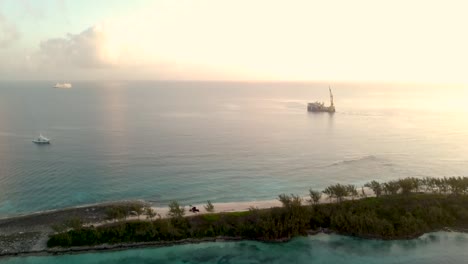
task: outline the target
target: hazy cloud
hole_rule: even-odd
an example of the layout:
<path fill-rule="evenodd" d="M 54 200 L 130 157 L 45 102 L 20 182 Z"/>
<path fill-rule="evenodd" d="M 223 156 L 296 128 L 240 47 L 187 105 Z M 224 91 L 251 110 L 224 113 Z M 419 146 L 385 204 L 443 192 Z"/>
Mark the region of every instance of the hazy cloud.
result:
<path fill-rule="evenodd" d="M 63 66 L 74 66 L 82 68 L 105 68 L 114 65 L 112 58 L 110 58 L 103 47 L 103 46 L 107 41 L 107 37 L 105 32 L 101 26 L 94 26 L 78 34 L 69 34 L 64 38 L 54 38 L 43 41 L 40 45 L 37 56 L 42 63 L 47 63 L 48 65 Z"/>
<path fill-rule="evenodd" d="M 47 6 L 46 8 L 47 3 L 44 1 L 38 1 L 22 0 L 17 1 L 19 2 L 26 15 L 33 18 L 38 20 L 46 18 L 46 12 Z"/>
<path fill-rule="evenodd" d="M 19 39 L 20 35 L 15 25 L 11 23 L 0 13 L 0 48 L 5 48 L 9 46 L 15 41 Z"/>

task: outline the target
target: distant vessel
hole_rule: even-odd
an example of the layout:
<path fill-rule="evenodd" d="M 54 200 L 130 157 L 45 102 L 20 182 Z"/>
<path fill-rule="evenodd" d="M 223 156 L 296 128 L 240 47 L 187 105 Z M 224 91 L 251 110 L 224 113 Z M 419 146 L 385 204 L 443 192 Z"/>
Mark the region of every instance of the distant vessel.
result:
<path fill-rule="evenodd" d="M 50 144 L 50 139 L 49 139 L 45 137 L 41 135 L 43 134 L 40 134 L 39 137 L 31 141 L 37 144 Z"/>
<path fill-rule="evenodd" d="M 323 112 L 334 113 L 335 111 L 334 103 L 333 99 L 333 95 L 330 87 L 329 86 L 330 100 L 330 106 L 325 106 L 323 102 L 317 102 L 319 101 L 312 103 L 308 103 L 307 108 L 308 111 L 311 112 Z"/>
<path fill-rule="evenodd" d="M 57 88 L 72 88 L 72 87 L 71 83 L 57 83 L 52 87 Z"/>

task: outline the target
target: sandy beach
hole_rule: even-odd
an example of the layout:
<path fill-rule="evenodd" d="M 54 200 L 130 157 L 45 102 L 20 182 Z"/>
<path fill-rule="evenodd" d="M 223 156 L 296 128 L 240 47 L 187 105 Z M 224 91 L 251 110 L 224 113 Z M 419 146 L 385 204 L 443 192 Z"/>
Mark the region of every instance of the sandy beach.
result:
<path fill-rule="evenodd" d="M 40 212 L 19 216 L 0 219 L 0 256 L 5 255 L 12 255 L 20 253 L 27 253 L 42 252 L 47 250 L 46 244 L 50 234 L 54 233 L 53 226 L 62 224 L 66 221 L 75 218 L 81 219 L 85 226 L 98 226 L 116 222 L 113 220 L 106 220 L 106 209 L 113 206 L 123 205 L 135 203 L 145 203 L 142 201 L 126 201 L 120 202 L 97 204 L 85 206 Z M 281 206 L 280 200 L 267 200 L 265 201 L 233 202 L 225 203 L 213 203 L 214 207 L 214 213 L 225 212 L 235 212 L 246 211 L 252 207 L 262 209 Z M 208 213 L 204 207 L 205 204 L 192 204 L 201 212 L 193 213 L 189 211 L 189 205 L 184 206 L 186 216 Z M 168 218 L 169 207 L 151 207 L 158 214 L 157 217 Z M 147 220 L 146 214 L 139 216 L 130 216 L 125 219 L 126 221 L 137 220 Z"/>
<path fill-rule="evenodd" d="M 261 209 L 266 209 L 274 207 L 281 207 L 282 205 L 279 199 L 274 199 L 270 200 L 251 201 L 239 202 L 233 202 L 217 203 L 213 203 L 214 209 L 212 213 L 233 212 L 238 212 L 247 211 L 252 208 Z M 204 204 L 200 204 L 184 205 L 185 211 L 186 216 L 210 213 L 205 210 L 206 203 Z M 166 218 L 170 208 L 166 207 L 150 207 L 162 218 Z M 326 194 L 322 194 L 321 198 L 319 202 L 320 204 L 332 202 Z M 371 197 L 375 196 L 372 190 L 364 186 L 365 197 Z M 302 196 L 302 205 L 310 204 L 310 196 Z M 195 213 L 189 211 L 189 209 L 194 206 L 200 211 Z M 356 199 L 362 198 L 362 194 L 354 198 L 346 197 L 345 200 Z M 138 217 L 131 217 L 131 219 L 138 219 Z M 140 219 L 144 219 L 141 216 Z M 361 193 L 361 190 L 358 191 Z"/>
<path fill-rule="evenodd" d="M 107 216 L 106 211 L 110 207 L 137 203 L 147 205 L 144 201 L 121 201 L 107 203 L 88 205 L 70 208 L 40 212 L 19 216 L 0 219 L 0 256 L 28 253 L 48 252 L 46 245 L 49 235 L 55 233 L 53 225 L 63 225 L 67 220 L 74 219 L 81 219 L 84 226 L 98 226 L 112 223 L 116 220 L 106 220 Z M 282 206 L 281 202 L 277 199 L 272 200 L 218 203 L 213 203 L 214 209 L 213 213 L 223 213 L 247 211 L 252 208 L 261 209 L 265 209 Z M 187 205 L 181 205 L 185 210 L 185 216 L 192 216 L 209 213 L 205 208 L 206 204 L 191 204 Z M 168 218 L 169 207 L 156 207 L 150 206 L 157 214 L 155 218 Z M 126 217 L 125 221 L 140 220 L 150 220 L 145 214 L 138 216 L 134 215 Z M 327 203 L 331 202 L 326 195 L 322 195 L 319 203 Z M 304 196 L 301 201 L 304 205 L 309 203 L 310 197 Z M 188 210 L 194 206 L 200 211 L 195 213 Z M 365 189 L 366 196 L 373 196 L 372 191 Z"/>

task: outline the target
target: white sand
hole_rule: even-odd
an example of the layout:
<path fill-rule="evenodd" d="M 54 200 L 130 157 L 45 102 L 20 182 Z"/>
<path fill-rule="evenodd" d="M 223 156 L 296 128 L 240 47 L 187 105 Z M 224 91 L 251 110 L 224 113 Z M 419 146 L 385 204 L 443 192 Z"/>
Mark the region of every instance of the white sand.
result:
<path fill-rule="evenodd" d="M 259 201 L 237 202 L 213 203 L 214 209 L 213 213 L 230 212 L 237 212 L 248 211 L 252 207 L 260 209 L 264 209 L 274 207 L 280 207 L 282 203 L 278 200 L 268 200 L 264 201 Z M 194 204 L 191 206 L 196 208 L 201 212 L 193 213 L 188 210 L 191 208 L 190 206 L 185 206 L 185 215 L 187 216 L 200 214 L 204 214 L 208 213 L 204 207 L 207 204 Z M 163 218 L 167 217 L 167 213 L 169 212 L 169 207 L 153 207 L 151 208 Z"/>
<path fill-rule="evenodd" d="M 248 211 L 252 207 L 260 209 L 266 209 L 274 207 L 280 207 L 282 206 L 281 202 L 277 199 L 273 200 L 254 201 L 238 202 L 213 203 L 214 209 L 213 213 L 230 212 L 237 212 Z M 194 213 L 188 211 L 191 207 L 185 205 L 185 215 L 188 216 L 199 214 L 204 214 L 208 213 L 205 209 L 206 204 L 192 204 L 192 208 L 194 206 L 201 211 L 200 212 Z M 152 207 L 153 210 L 163 218 L 168 218 L 167 214 L 169 211 L 169 207 Z M 319 203 L 329 203 L 330 201 L 326 195 L 323 193 Z M 364 188 L 364 191 L 367 197 L 375 196 L 373 192 L 368 188 Z M 302 204 L 304 205 L 309 204 L 310 197 L 305 195 L 302 199 Z M 141 219 L 146 218 L 146 216 L 142 216 Z M 358 190 L 359 195 L 362 190 Z M 359 199 L 362 197 L 357 197 L 355 199 Z"/>
<path fill-rule="evenodd" d="M 265 200 L 263 201 L 234 202 L 218 203 L 213 203 L 214 209 L 213 213 L 230 212 L 237 212 L 248 211 L 252 207 L 260 209 L 265 209 L 274 207 L 278 207 L 283 206 L 279 200 Z M 192 204 L 192 208 L 194 206 L 200 211 L 195 213 L 189 211 L 190 207 L 189 205 L 183 206 L 185 209 L 185 216 L 190 216 L 210 213 L 203 207 L 207 204 Z M 155 211 L 157 215 L 154 219 L 161 218 L 168 218 L 169 207 L 150 207 Z M 141 215 L 139 219 L 138 216 L 130 216 L 125 219 L 127 220 L 136 220 L 138 219 L 143 220 L 147 219 L 146 215 Z M 101 222 L 91 224 L 97 226 L 105 224 L 114 222 L 113 220 Z M 304 197 L 304 201 L 306 201 L 307 197 Z"/>
<path fill-rule="evenodd" d="M 238 212 L 247 211 L 251 208 L 264 209 L 275 207 L 280 207 L 282 206 L 281 202 L 277 199 L 273 200 L 254 201 L 240 202 L 213 203 L 214 209 L 213 213 L 232 212 Z M 204 207 L 207 204 L 193 204 L 190 206 L 194 206 L 200 211 L 195 213 L 189 211 L 190 207 L 189 205 L 183 206 L 185 209 L 185 216 L 199 215 L 208 213 Z M 157 215 L 155 218 L 168 218 L 169 207 L 150 207 L 155 211 Z M 138 219 L 143 220 L 147 219 L 146 215 L 141 215 L 139 219 L 137 216 L 131 216 L 126 218 L 126 220 L 136 220 Z M 302 197 L 302 205 L 310 204 L 310 196 L 305 196 L 307 197 Z M 364 188 L 366 196 L 371 197 L 375 195 L 369 188 Z M 323 194 L 321 199 L 319 203 L 329 203 L 330 201 L 327 196 Z M 94 226 L 97 226 L 112 222 L 114 221 L 104 221 L 106 222 L 93 223 Z M 353 199 L 358 199 L 363 198 L 360 196 Z"/>

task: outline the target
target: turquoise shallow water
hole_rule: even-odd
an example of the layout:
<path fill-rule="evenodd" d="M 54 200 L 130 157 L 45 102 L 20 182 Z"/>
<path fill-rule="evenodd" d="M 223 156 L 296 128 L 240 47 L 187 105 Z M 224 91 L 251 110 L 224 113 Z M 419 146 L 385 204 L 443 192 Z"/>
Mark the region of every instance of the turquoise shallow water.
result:
<path fill-rule="evenodd" d="M 468 234 L 458 233 L 437 232 L 424 235 L 417 239 L 405 241 L 388 241 L 366 240 L 335 235 L 320 235 L 295 239 L 287 243 L 273 244 L 248 241 L 244 242 L 212 243 L 206 243 L 158 248 L 141 249 L 102 253 L 94 253 L 74 255 L 12 258 L 0 260 L 0 263 L 11 264 L 24 263 L 28 264 L 91 263 L 95 264 L 112 263 L 133 263 L 137 264 L 164 263 L 281 263 L 316 263 L 355 264 L 383 263 L 434 264 L 438 263 L 455 264 L 468 263 Z"/>
<path fill-rule="evenodd" d="M 328 100 L 328 84 L 271 83 L 137 82 L 75 82 L 72 89 L 53 89 L 49 82 L 0 82 L 0 217 L 22 213 L 124 199 L 142 199 L 164 206 L 173 198 L 184 204 L 204 203 L 208 199 L 214 202 L 225 202 L 275 199 L 280 193 L 294 193 L 305 195 L 310 187 L 320 189 L 337 182 L 360 185 L 372 179 L 385 180 L 408 176 L 468 176 L 468 144 L 462 144 L 468 138 L 467 89 L 446 87 L 424 87 L 381 85 L 332 84 L 337 111 L 334 115 L 306 113 L 307 101 Z M 37 146 L 30 141 L 41 132 L 52 139 L 51 146 Z"/>

